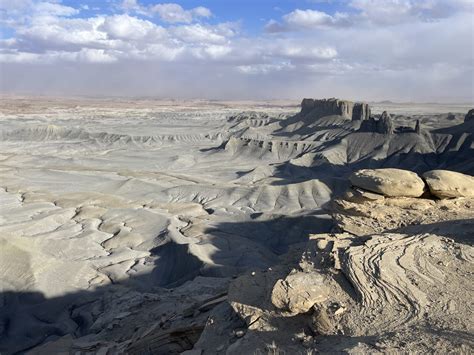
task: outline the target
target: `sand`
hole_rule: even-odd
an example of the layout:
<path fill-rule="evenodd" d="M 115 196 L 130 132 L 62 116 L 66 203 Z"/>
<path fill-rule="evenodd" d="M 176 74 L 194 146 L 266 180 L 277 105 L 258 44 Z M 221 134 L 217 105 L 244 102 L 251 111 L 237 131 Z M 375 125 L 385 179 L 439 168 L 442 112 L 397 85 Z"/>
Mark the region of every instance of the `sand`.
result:
<path fill-rule="evenodd" d="M 436 236 L 436 230 L 400 231 L 385 235 L 407 219 L 404 213 L 413 216 L 411 224 L 422 224 L 420 207 L 404 208 L 388 205 L 372 220 L 366 211 L 376 211 L 373 206 L 342 201 L 337 204 L 337 197 L 349 187 L 348 175 L 359 168 L 396 167 L 421 173 L 438 167 L 474 175 L 472 126 L 462 122 L 469 105 L 389 105 L 395 125 L 410 127 L 390 136 L 358 129 L 358 123 L 331 114 L 317 120 L 297 115 L 299 108 L 297 102 L 228 102 L 104 99 L 3 97 L 0 109 L 0 306 L 0 351 L 6 354 L 29 350 L 34 354 L 72 350 L 140 353 L 152 343 L 157 354 L 178 352 L 194 348 L 206 354 L 257 349 L 261 342 L 275 341 L 280 349 L 303 351 L 304 346 L 279 335 L 281 328 L 275 321 L 273 335 L 269 330 L 271 322 L 263 323 L 260 331 L 251 328 L 232 302 L 262 309 L 263 305 L 242 302 L 245 292 L 235 296 L 231 303 L 227 297 L 237 276 L 251 278 L 253 273 L 274 268 L 276 272 L 262 288 L 270 297 L 275 283 L 302 254 L 311 235 L 326 235 L 337 230 L 361 239 L 351 240 L 344 252 L 351 261 L 341 268 L 363 302 L 349 302 L 341 289 L 337 302 L 349 304 L 366 318 L 350 318 L 341 323 L 355 342 L 345 344 L 354 351 L 363 350 L 380 337 L 388 349 L 397 350 L 406 339 L 387 336 L 427 311 L 427 302 L 418 304 L 426 293 L 438 294 L 447 303 L 456 296 L 468 300 L 472 293 L 462 291 L 442 297 L 446 289 L 473 289 L 465 275 L 472 266 L 472 246 L 463 244 L 461 251 L 436 257 L 452 266 L 426 280 L 427 262 L 419 255 L 456 247 L 460 240 L 449 242 Z M 390 239 L 394 255 L 382 267 L 390 269 L 397 254 L 410 250 L 410 257 L 386 281 L 379 294 L 365 289 L 377 277 L 363 272 L 367 262 L 374 262 Z M 444 346 L 459 350 L 472 349 L 472 334 L 466 314 L 447 320 L 443 327 L 468 335 Z M 455 210 L 449 220 L 468 220 L 473 217 L 465 205 L 448 205 L 442 208 Z M 385 306 L 400 299 L 400 320 L 381 324 L 382 319 L 391 319 L 395 311 Z M 412 273 L 425 280 L 421 291 L 410 287 Z M 326 352 L 340 340 L 320 339 Z M 213 318 L 221 321 L 222 334 L 212 329 Z M 426 322 L 441 324 L 435 311 Z M 443 286 L 447 275 L 458 271 L 449 285 Z M 421 121 L 422 133 L 413 132 L 416 119 Z M 438 212 L 430 223 L 445 221 Z M 391 207 L 391 222 L 382 222 Z M 466 262 L 455 259 L 458 252 L 465 256 Z M 436 342 L 426 335 L 427 348 Z M 246 281 L 236 288 L 246 292 Z M 374 323 L 365 320 L 378 313 Z M 431 202 L 414 201 L 416 207 Z M 318 349 L 317 343 L 307 342 L 311 348 Z M 304 327 L 295 319 L 292 327 Z M 390 284 L 395 279 L 400 291 Z M 381 113 L 378 103 L 373 112 Z"/>

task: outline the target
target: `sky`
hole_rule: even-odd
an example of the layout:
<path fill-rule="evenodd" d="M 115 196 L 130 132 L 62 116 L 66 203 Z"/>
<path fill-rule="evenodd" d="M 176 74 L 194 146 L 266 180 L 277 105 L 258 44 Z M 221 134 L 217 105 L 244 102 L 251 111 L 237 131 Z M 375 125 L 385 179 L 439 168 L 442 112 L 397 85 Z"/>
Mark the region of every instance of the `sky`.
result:
<path fill-rule="evenodd" d="M 289 99 L 333 97 L 372 101 L 384 100 L 430 102 L 474 102 L 474 0 L 187 0 L 172 2 L 148 0 L 0 0 L 0 89 L 2 93 L 21 94 L 105 97 L 110 96 L 135 97 L 220 99 L 233 100 Z"/>

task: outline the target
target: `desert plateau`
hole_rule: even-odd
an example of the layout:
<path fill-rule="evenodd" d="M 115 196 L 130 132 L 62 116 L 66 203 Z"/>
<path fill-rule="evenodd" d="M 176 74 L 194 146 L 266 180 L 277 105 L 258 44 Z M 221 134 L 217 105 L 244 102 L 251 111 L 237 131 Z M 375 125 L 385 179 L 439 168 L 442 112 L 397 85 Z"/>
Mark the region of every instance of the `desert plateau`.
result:
<path fill-rule="evenodd" d="M 382 104 L 369 104 L 336 99 L 305 99 L 301 102 L 238 102 L 80 99 L 4 97 L 1 104 L 0 131 L 0 276 L 1 282 L 0 347 L 2 354 L 24 353 L 31 354 L 164 354 L 267 353 L 272 354 L 347 353 L 414 352 L 469 353 L 473 351 L 472 296 L 474 201 L 473 111 L 467 105 L 393 104 L 389 113 Z"/>
<path fill-rule="evenodd" d="M 193 355 L 474 354 L 474 0 L 0 0 L 0 355 Z"/>

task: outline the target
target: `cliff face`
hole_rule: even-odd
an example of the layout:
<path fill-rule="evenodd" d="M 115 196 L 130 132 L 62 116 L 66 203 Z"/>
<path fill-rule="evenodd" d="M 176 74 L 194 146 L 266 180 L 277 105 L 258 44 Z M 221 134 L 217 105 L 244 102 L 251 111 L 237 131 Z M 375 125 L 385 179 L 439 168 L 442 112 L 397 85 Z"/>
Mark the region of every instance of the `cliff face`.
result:
<path fill-rule="evenodd" d="M 370 116 L 370 108 L 368 104 L 359 102 L 355 103 L 347 100 L 341 100 L 333 98 L 327 99 L 316 99 L 304 98 L 301 104 L 301 113 L 305 115 L 312 113 L 317 117 L 322 117 L 332 115 L 338 115 L 345 116 L 354 120 L 367 120 Z"/>
<path fill-rule="evenodd" d="M 366 119 L 361 123 L 359 131 L 366 132 L 371 132 L 383 134 L 392 134 L 394 131 L 394 125 L 391 116 L 385 110 L 377 121 L 373 116 Z"/>
<path fill-rule="evenodd" d="M 470 109 L 472 110 L 469 110 L 467 114 L 465 116 L 464 122 L 467 122 L 474 121 L 474 109 Z"/>

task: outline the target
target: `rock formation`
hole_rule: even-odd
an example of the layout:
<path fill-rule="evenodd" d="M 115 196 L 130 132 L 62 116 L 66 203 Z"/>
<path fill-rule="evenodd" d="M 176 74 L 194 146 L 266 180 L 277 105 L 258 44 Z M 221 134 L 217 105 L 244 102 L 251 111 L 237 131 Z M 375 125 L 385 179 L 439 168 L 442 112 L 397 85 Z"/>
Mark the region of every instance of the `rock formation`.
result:
<path fill-rule="evenodd" d="M 419 134 L 421 133 L 421 129 L 420 122 L 418 119 L 416 122 L 415 129 L 415 133 Z"/>
<path fill-rule="evenodd" d="M 425 185 L 422 179 L 415 173 L 409 171 L 398 169 L 386 168 L 388 169 L 368 169 L 360 170 L 352 174 L 349 179 L 353 186 L 384 195 L 392 197 L 398 196 L 417 197 L 421 196 L 425 190 Z"/>
<path fill-rule="evenodd" d="M 279 279 L 274 286 L 271 297 L 272 302 L 276 307 L 296 314 L 305 313 L 311 309 L 315 304 L 325 301 L 329 295 L 329 290 L 324 284 L 325 279 L 321 275 L 312 273 L 300 273 L 296 272 L 289 275 L 284 279 Z"/>
<path fill-rule="evenodd" d="M 469 197 L 474 197 L 474 177 L 456 172 L 444 170 L 432 170 L 423 174 L 423 177 L 426 181 L 431 193 L 435 196 L 442 199 L 446 198 Z"/>
<path fill-rule="evenodd" d="M 301 104 L 301 113 L 305 115 L 312 114 L 318 117 L 322 117 L 332 115 L 338 115 L 347 117 L 353 120 L 367 120 L 370 116 L 370 109 L 369 104 L 357 102 L 355 103 L 350 101 L 333 98 L 327 99 L 316 99 L 304 98 Z"/>
<path fill-rule="evenodd" d="M 392 120 L 390 114 L 386 111 L 384 111 L 379 119 L 376 123 L 376 132 L 384 134 L 389 134 L 393 133 L 393 127 Z"/>
<path fill-rule="evenodd" d="M 357 102 L 354 105 L 352 115 L 352 119 L 353 121 L 360 120 L 365 120 L 369 118 L 371 113 L 369 104 Z"/>
<path fill-rule="evenodd" d="M 390 114 L 385 110 L 377 121 L 373 116 L 372 116 L 362 121 L 360 126 L 359 131 L 366 132 L 370 132 L 384 134 L 392 134 L 394 131 L 394 126 Z"/>
<path fill-rule="evenodd" d="M 474 109 L 470 109 L 472 110 L 469 110 L 467 114 L 465 115 L 464 122 L 474 121 Z"/>

